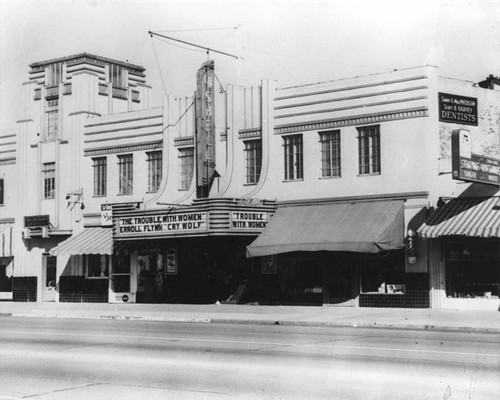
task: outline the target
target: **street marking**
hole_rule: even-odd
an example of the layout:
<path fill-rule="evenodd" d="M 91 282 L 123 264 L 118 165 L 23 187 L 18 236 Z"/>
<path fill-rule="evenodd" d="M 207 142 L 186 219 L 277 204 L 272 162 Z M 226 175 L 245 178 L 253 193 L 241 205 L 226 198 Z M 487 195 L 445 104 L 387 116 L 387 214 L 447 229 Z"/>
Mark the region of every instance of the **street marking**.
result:
<path fill-rule="evenodd" d="M 485 357 L 500 358 L 500 354 L 460 352 L 437 350 L 398 348 L 386 347 L 360 346 L 329 345 L 324 343 L 302 343 L 296 344 L 290 343 L 238 340 L 216 339 L 195 338 L 173 337 L 143 336 L 133 335 L 114 335 L 100 334 L 78 333 L 52 332 L 9 331 L 0 331 L 0 334 L 42 335 L 47 336 L 52 336 L 56 335 L 63 336 L 78 336 L 115 339 L 119 338 L 124 339 L 143 339 L 169 341 L 184 342 L 226 343 L 237 344 L 263 345 L 276 346 L 292 346 L 296 347 L 305 346 L 321 346 L 335 349 L 352 350 L 366 350 L 371 351 L 375 350 L 386 351 L 393 351 L 415 353 L 426 353 L 447 355 Z"/>

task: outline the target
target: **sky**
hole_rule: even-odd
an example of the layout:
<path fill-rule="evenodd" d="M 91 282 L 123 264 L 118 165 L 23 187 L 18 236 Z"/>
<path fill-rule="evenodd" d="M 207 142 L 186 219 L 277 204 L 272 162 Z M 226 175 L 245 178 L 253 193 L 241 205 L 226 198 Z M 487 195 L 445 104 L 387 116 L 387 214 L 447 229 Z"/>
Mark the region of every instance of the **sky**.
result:
<path fill-rule="evenodd" d="M 243 86 L 258 85 L 262 79 L 275 79 L 277 87 L 288 87 L 426 65 L 438 65 L 440 75 L 477 82 L 491 74 L 500 76 L 500 0 L 467 1 L 451 0 L 227 0 L 0 0 L 0 132 L 15 131 L 20 109 L 22 83 L 28 81 L 29 63 L 86 52 L 140 65 L 146 68 L 147 83 L 152 86 L 151 106 L 161 106 L 165 92 L 174 97 L 190 96 L 194 93 L 196 71 L 208 57 L 215 60 L 215 72 L 222 85 L 230 83 Z M 155 32 L 234 55 L 238 58 L 217 54 L 169 40 L 149 36 L 148 31 Z"/>

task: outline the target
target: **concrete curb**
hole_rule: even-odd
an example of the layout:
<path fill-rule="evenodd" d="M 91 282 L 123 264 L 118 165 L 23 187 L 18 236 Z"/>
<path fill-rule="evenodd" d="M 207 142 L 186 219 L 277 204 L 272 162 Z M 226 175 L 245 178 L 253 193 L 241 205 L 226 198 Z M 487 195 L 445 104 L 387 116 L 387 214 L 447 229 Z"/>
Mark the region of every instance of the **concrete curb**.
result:
<path fill-rule="evenodd" d="M 272 320 L 259 319 L 255 320 L 230 318 L 206 318 L 172 317 L 138 316 L 114 315 L 99 315 L 77 314 L 73 315 L 63 314 L 29 313 L 0 313 L 0 317 L 31 318 L 84 319 L 102 319 L 117 320 L 178 323 L 201 323 L 224 324 L 261 325 L 271 325 L 288 326 L 311 327 L 352 328 L 387 329 L 418 331 L 452 332 L 471 333 L 500 334 L 500 329 L 494 328 L 486 328 L 464 327 L 446 326 L 423 324 L 413 324 L 403 325 L 399 324 L 379 323 L 339 322 L 317 321 Z"/>

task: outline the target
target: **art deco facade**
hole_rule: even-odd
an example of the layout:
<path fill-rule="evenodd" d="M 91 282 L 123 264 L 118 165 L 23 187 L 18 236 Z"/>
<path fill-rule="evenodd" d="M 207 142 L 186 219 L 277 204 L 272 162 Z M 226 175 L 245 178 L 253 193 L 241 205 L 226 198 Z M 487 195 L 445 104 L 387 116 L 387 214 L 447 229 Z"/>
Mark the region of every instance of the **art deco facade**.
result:
<path fill-rule="evenodd" d="M 499 161 L 500 155 L 500 92 L 468 82 L 440 77 L 436 67 L 422 67 L 289 88 L 279 88 L 268 80 L 253 88 L 221 87 L 214 79 L 213 62 L 193 69 L 194 98 L 166 98 L 163 107 L 150 108 L 143 67 L 86 54 L 31 64 L 30 81 L 24 85 L 25 105 L 17 134 L 0 137 L 0 175 L 3 199 L 0 229 L 10 246 L 2 255 L 5 275 L 12 274 L 14 301 L 182 302 L 203 303 L 222 301 L 246 303 L 438 308 L 498 308 L 500 241 Z"/>

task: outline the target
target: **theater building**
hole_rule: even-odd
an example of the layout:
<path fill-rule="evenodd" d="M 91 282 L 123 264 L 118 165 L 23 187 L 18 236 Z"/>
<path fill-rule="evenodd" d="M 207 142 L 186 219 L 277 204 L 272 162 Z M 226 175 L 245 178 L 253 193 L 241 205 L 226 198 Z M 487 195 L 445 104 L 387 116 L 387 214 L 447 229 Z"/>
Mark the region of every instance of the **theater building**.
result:
<path fill-rule="evenodd" d="M 488 86 L 440 77 L 436 67 L 422 67 L 288 88 L 277 88 L 276 83 L 265 80 L 255 87 L 221 86 L 214 77 L 216 66 L 211 60 L 193 69 L 193 98 L 166 97 L 162 107 L 149 108 L 143 68 L 94 56 L 81 64 L 77 73 L 69 66 L 74 58 L 61 59 L 66 78 L 59 83 L 59 129 L 55 138 L 44 133 L 42 117 L 53 119 L 41 70 L 60 61 L 32 64 L 32 81 L 26 85 L 26 116 L 19 123 L 15 164 L 23 177 L 36 170 L 31 183 L 19 187 L 19 210 L 4 224 L 13 224 L 14 252 L 14 299 L 21 300 L 206 303 L 223 302 L 271 304 L 438 308 L 498 308 L 499 219 L 497 211 L 500 147 L 499 92 Z M 128 80 L 126 92 L 114 91 L 108 64 L 121 66 Z M 35 205 L 22 195 L 37 186 Z M 25 298 L 15 281 L 24 282 Z M 53 190 L 55 199 L 43 198 Z"/>

